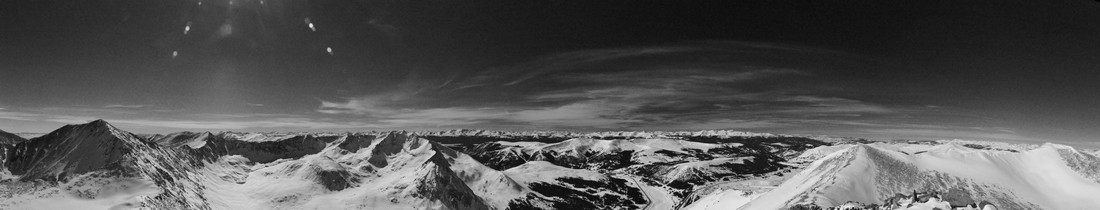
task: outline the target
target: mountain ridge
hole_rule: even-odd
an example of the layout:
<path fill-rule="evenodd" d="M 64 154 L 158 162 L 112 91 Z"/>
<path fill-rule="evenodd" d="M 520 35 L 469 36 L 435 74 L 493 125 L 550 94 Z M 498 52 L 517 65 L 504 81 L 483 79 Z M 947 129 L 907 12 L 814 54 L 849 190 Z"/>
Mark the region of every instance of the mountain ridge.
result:
<path fill-rule="evenodd" d="M 472 130 L 438 133 L 400 131 L 341 133 L 297 133 L 187 132 L 139 136 L 119 129 L 104 121 L 98 120 L 83 124 L 64 126 L 48 134 L 16 143 L 0 173 L 0 208 L 20 209 L 46 201 L 54 203 L 76 203 L 113 197 L 109 190 L 146 182 L 150 188 L 107 207 L 140 207 L 166 209 L 420 209 L 682 209 L 693 208 L 792 209 L 845 206 L 872 209 L 900 209 L 904 206 L 951 206 L 968 203 L 1013 209 L 1079 207 L 1058 202 L 1076 198 L 1070 193 L 1051 198 L 1040 195 L 1054 193 L 1050 187 L 1014 185 L 1002 180 L 1024 179 L 1055 186 L 1066 184 L 1049 180 L 1072 180 L 1077 192 L 1092 192 L 1088 186 L 1100 185 L 1100 159 L 1094 153 L 1062 145 L 1022 146 L 991 144 L 969 141 L 927 141 L 905 142 L 825 141 L 794 135 L 742 135 L 736 132 L 612 132 L 580 137 L 550 132 L 507 133 Z M 1025 174 L 1027 170 L 1053 171 L 1060 179 Z M 732 198 L 740 203 L 726 206 L 721 198 Z M 1016 164 L 1023 168 L 1006 167 L 1002 162 Z"/>
<path fill-rule="evenodd" d="M 1033 150 L 1016 152 L 980 150 L 956 144 L 945 144 L 926 147 L 922 152 L 911 154 L 875 145 L 859 145 L 834 152 L 816 161 L 804 171 L 779 187 L 745 204 L 742 209 L 760 209 L 781 208 L 798 204 L 813 204 L 823 206 L 840 206 L 848 202 L 855 202 L 867 204 L 880 203 L 897 194 L 907 194 L 911 191 L 932 191 L 953 193 L 952 197 L 945 197 L 948 203 L 959 206 L 979 201 L 991 203 L 999 208 L 1014 209 L 1076 209 L 1100 204 L 1084 198 L 1091 193 L 1100 193 L 1100 185 L 1091 180 L 1075 178 L 1078 174 L 1066 164 L 1065 159 L 1059 156 L 1059 149 L 1067 147 L 1048 144 Z M 1030 170 L 1041 170 L 1045 173 L 1041 175 L 1026 172 Z M 1067 195 L 1067 189 L 1076 192 Z"/>

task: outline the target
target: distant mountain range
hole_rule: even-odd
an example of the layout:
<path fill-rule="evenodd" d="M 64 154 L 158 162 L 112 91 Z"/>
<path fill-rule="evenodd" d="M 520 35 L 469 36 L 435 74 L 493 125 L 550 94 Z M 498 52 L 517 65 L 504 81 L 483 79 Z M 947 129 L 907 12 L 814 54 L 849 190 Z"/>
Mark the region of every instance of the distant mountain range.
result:
<path fill-rule="evenodd" d="M 580 133 L 551 131 L 510 132 L 473 130 L 422 132 L 298 133 L 185 132 L 166 134 L 136 135 L 119 129 L 100 119 L 86 124 L 70 125 L 29 140 L 0 130 L 0 209 L 507 209 L 937 209 L 1086 209 L 1100 204 L 1100 159 L 1095 151 L 1080 151 L 1071 147 L 1052 144 L 1033 146 L 967 141 L 879 142 L 848 138 L 725 131 L 665 131 Z"/>

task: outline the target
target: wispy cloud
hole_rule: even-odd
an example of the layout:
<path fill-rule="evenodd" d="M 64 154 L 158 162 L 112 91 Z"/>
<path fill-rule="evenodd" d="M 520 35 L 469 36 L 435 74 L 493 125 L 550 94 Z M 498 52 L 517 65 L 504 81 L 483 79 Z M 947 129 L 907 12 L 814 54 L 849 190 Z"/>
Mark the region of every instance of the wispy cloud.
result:
<path fill-rule="evenodd" d="M 619 105 L 584 102 L 551 107 L 486 107 L 474 108 L 458 107 L 417 109 L 377 108 L 368 100 L 350 100 L 345 102 L 334 102 L 322 101 L 322 107 L 317 112 L 329 114 L 352 114 L 375 120 L 385 127 L 398 128 L 405 128 L 488 124 L 499 123 L 528 126 L 534 128 L 573 127 L 579 127 L 583 126 L 609 128 L 620 127 L 625 123 L 638 122 L 637 120 L 623 119 L 622 115 L 630 108 Z"/>
<path fill-rule="evenodd" d="M 205 114 L 181 112 L 157 112 L 158 106 L 121 104 L 98 107 L 53 107 L 29 109 L 0 109 L 0 119 L 44 122 L 77 123 L 102 118 L 122 126 L 167 130 L 262 130 L 266 129 L 311 130 L 474 128 L 499 129 L 630 130 L 672 130 L 733 129 L 765 132 L 878 136 L 911 136 L 992 138 L 1019 139 L 1028 137 L 1008 126 L 1000 126 L 956 108 L 882 99 L 857 85 L 843 84 L 822 68 L 844 68 L 837 65 L 853 55 L 835 51 L 760 43 L 725 43 L 705 42 L 633 48 L 580 51 L 542 57 L 525 63 L 431 80 L 412 72 L 406 78 L 366 92 L 350 93 L 337 97 L 318 97 L 316 106 L 290 114 L 241 113 L 237 114 Z M 256 112 L 275 107 L 240 101 Z M 888 93 L 893 98 L 908 97 L 919 93 L 900 91 Z"/>
<path fill-rule="evenodd" d="M 344 114 L 367 115 L 371 115 L 394 114 L 401 111 L 401 103 L 405 103 L 413 97 L 410 94 L 397 92 L 399 93 L 392 93 L 364 96 L 352 98 L 347 98 L 340 101 L 335 101 L 319 100 L 321 104 L 317 112 L 328 114 Z"/>
<path fill-rule="evenodd" d="M 893 113 L 897 111 L 883 106 L 857 100 L 834 97 L 822 97 L 801 95 L 799 96 L 785 96 L 775 100 L 778 102 L 798 102 L 796 106 L 791 106 L 784 109 L 777 110 L 777 112 L 812 114 L 830 114 L 843 113 L 866 114 L 872 114 Z"/>
<path fill-rule="evenodd" d="M 38 114 L 30 113 L 18 112 L 14 111 L 10 111 L 6 109 L 0 108 L 0 119 L 19 120 L 28 121 L 41 119 L 42 116 Z"/>
<path fill-rule="evenodd" d="M 283 128 L 297 130 L 306 130 L 361 129 L 380 128 L 376 125 L 358 122 L 334 122 L 324 121 L 303 117 L 296 118 L 273 118 L 257 119 L 197 120 L 179 120 L 157 119 L 107 119 L 107 121 L 116 124 L 180 129 L 191 130 L 240 130 L 274 128 Z"/>
<path fill-rule="evenodd" d="M 881 136 L 889 132 L 898 132 L 897 136 L 924 135 L 942 138 L 957 136 L 980 138 L 1025 138 L 1007 128 L 968 128 L 981 119 L 970 117 L 960 110 L 940 106 L 930 107 L 925 104 L 881 103 L 861 94 L 857 86 L 838 84 L 816 68 L 829 67 L 800 64 L 801 60 L 844 60 L 854 55 L 836 51 L 758 43 L 708 43 L 700 45 L 679 45 L 572 52 L 549 56 L 515 66 L 483 71 L 464 77 L 451 78 L 440 84 L 416 88 L 406 85 L 392 91 L 330 100 L 321 100 L 316 112 L 326 116 L 351 118 L 372 122 L 382 127 L 403 128 L 452 127 L 593 130 L 668 130 L 735 129 L 787 133 L 862 135 Z M 946 130 L 949 135 L 938 135 L 934 130 Z M 898 97 L 913 93 L 897 92 Z M 792 55 L 796 57 L 774 57 L 778 55 Z"/>
<path fill-rule="evenodd" d="M 152 105 L 143 105 L 145 104 L 137 105 L 128 105 L 116 104 L 114 105 L 107 105 L 102 107 L 105 108 L 113 108 L 132 109 L 143 108 L 152 107 Z"/>
<path fill-rule="evenodd" d="M 765 131 L 802 131 L 825 132 L 838 128 L 859 129 L 865 133 L 896 131 L 935 130 L 915 121 L 930 108 L 923 106 L 887 105 L 861 99 L 856 95 L 839 95 L 832 92 L 839 88 L 806 67 L 757 62 L 759 52 L 795 50 L 781 47 L 737 45 L 733 48 L 688 45 L 647 48 L 585 51 L 551 56 L 510 68 L 493 69 L 448 79 L 441 84 L 421 81 L 415 73 L 391 89 L 333 99 L 319 99 L 314 113 L 273 115 L 251 114 L 230 114 L 212 115 L 169 113 L 149 115 L 149 105 L 111 105 L 100 108 L 60 108 L 17 111 L 0 110 L 0 118 L 68 123 L 78 123 L 97 118 L 104 118 L 117 124 L 171 129 L 220 129 L 237 130 L 279 128 L 315 130 L 326 129 L 410 129 L 470 127 L 512 129 L 621 130 L 647 129 L 651 130 L 742 129 Z M 799 54 L 834 53 L 830 51 L 798 50 Z M 987 130 L 986 133 L 1004 133 L 1000 130 Z M 940 114 L 950 109 L 934 108 Z M 264 105 L 247 103 L 248 107 L 259 107 Z"/>
<path fill-rule="evenodd" d="M 515 112 L 509 119 L 513 121 L 522 122 L 539 125 L 543 127 L 579 127 L 602 128 L 622 128 L 629 124 L 644 122 L 641 120 L 632 118 L 631 114 L 631 110 L 636 109 L 635 105 L 614 103 L 603 103 L 604 101 L 594 100 L 596 101 L 585 101 L 556 107 L 526 110 Z"/>
<path fill-rule="evenodd" d="M 550 56 L 508 69 L 479 72 L 470 77 L 447 80 L 445 84 L 422 88 L 402 88 L 388 92 L 330 100 L 321 100 L 317 113 L 346 116 L 351 115 L 392 127 L 457 126 L 497 127 L 519 125 L 531 128 L 592 129 L 631 129 L 661 127 L 698 128 L 762 128 L 792 125 L 776 121 L 813 117 L 846 117 L 897 113 L 892 108 L 870 102 L 837 96 L 821 96 L 813 84 L 801 84 L 816 76 L 807 70 L 749 62 L 741 58 L 722 60 L 700 60 L 695 57 L 703 55 L 737 57 L 749 52 L 790 49 L 756 45 L 742 45 L 731 48 L 692 45 L 645 48 L 584 51 Z M 817 51 L 807 50 L 798 53 L 813 53 Z M 450 85 L 457 88 L 442 88 Z"/>
<path fill-rule="evenodd" d="M 93 109 L 85 108 L 48 107 L 44 108 L 16 109 L 0 110 L 0 119 L 31 122 L 47 122 L 63 124 L 75 124 L 86 123 L 98 119 L 103 119 L 121 127 L 134 129 L 138 132 L 145 131 L 217 130 L 243 130 L 272 129 L 281 128 L 295 130 L 347 130 L 379 128 L 379 125 L 358 121 L 349 121 L 319 118 L 302 115 L 274 114 L 189 114 L 165 116 L 158 116 L 155 111 L 137 112 L 119 112 L 105 111 L 97 112 Z"/>
<path fill-rule="evenodd" d="M 431 108 L 433 109 L 413 110 L 411 109 L 399 110 L 389 113 L 374 115 L 381 119 L 378 121 L 391 127 L 402 128 L 429 126 L 440 126 L 469 125 L 488 122 L 494 120 L 507 118 L 509 114 L 507 110 L 491 108 Z"/>

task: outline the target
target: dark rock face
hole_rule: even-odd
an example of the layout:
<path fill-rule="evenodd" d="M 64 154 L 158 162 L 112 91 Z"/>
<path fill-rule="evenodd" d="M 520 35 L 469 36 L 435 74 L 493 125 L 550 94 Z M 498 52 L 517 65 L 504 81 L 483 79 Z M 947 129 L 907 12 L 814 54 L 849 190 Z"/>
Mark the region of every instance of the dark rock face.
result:
<path fill-rule="evenodd" d="M 1014 152 L 1019 152 L 1019 151 L 1012 149 L 1001 149 L 993 147 L 985 146 L 986 145 L 972 144 L 963 144 L 962 146 L 969 148 L 985 150 L 1007 151 Z"/>
<path fill-rule="evenodd" d="M 211 135 L 202 141 L 206 141 L 205 145 L 196 149 L 184 148 L 191 154 L 202 158 L 209 161 L 215 160 L 219 157 L 229 155 L 240 155 L 246 158 L 253 162 L 262 163 L 266 163 L 285 158 L 299 158 L 306 155 L 319 153 L 329 142 L 331 142 L 335 139 L 331 137 L 318 137 L 311 135 L 301 135 L 276 141 L 253 142 L 240 140 L 228 137 L 224 135 Z"/>
<path fill-rule="evenodd" d="M 388 165 L 386 158 L 388 156 L 400 152 L 408 139 L 408 135 L 403 135 L 396 133 L 391 133 L 384 137 L 373 147 L 371 152 L 372 157 L 367 161 L 376 167 L 384 167 Z"/>
<path fill-rule="evenodd" d="M 683 137 L 685 140 L 706 143 L 731 144 L 735 143 L 742 145 L 737 147 L 724 147 L 721 149 L 711 149 L 707 153 L 718 154 L 762 155 L 777 156 L 786 159 L 792 158 L 804 151 L 813 148 L 821 146 L 829 145 L 829 143 L 808 138 L 802 137 L 733 137 L 729 138 L 709 137 Z"/>
<path fill-rule="evenodd" d="M 14 148 L 15 144 L 25 141 L 27 140 L 15 134 L 8 133 L 0 129 L 0 167 L 5 167 L 7 160 L 9 152 Z"/>
<path fill-rule="evenodd" d="M 377 136 L 373 135 L 367 135 L 349 134 L 346 138 L 344 142 L 342 142 L 338 145 L 340 148 L 350 152 L 357 152 L 359 149 L 368 147 Z"/>
<path fill-rule="evenodd" d="M 21 179 L 26 180 L 42 179 L 55 180 L 70 174 L 79 174 L 101 169 L 119 169 L 125 155 L 129 154 L 133 149 L 154 149 L 155 145 L 140 141 L 138 137 L 132 134 L 119 132 L 102 120 L 80 125 L 67 125 L 46 135 L 16 144 L 8 155 L 8 160 L 4 165 L 15 175 L 23 175 Z"/>
<path fill-rule="evenodd" d="M 319 171 L 318 176 L 322 185 L 327 189 L 333 191 L 339 191 L 347 188 L 352 186 L 355 182 L 348 171 Z"/>
<path fill-rule="evenodd" d="M 13 145 L 20 142 L 26 141 L 27 140 L 17 135 L 0 130 L 0 145 Z"/>
<path fill-rule="evenodd" d="M 589 180 L 567 177 L 562 177 L 550 182 L 542 182 L 530 184 L 530 189 L 546 197 L 530 195 L 524 198 L 514 200 L 508 205 L 508 210 L 531 209 L 540 209 L 535 206 L 550 206 L 554 209 L 620 209 L 624 210 L 637 209 L 648 202 L 642 193 L 640 189 L 628 185 L 627 180 L 611 177 L 607 180 Z M 596 192 L 603 192 L 598 196 Z"/>
<path fill-rule="evenodd" d="M 613 170 L 637 164 L 631 160 L 634 152 L 629 150 L 612 153 L 586 152 L 579 154 L 560 154 L 556 151 L 536 151 L 529 153 L 517 152 L 512 150 L 508 150 L 509 147 L 495 142 L 489 142 L 475 145 L 462 152 L 470 155 L 480 162 L 491 168 L 498 170 L 505 170 L 513 167 L 518 166 L 530 161 L 545 161 L 550 162 L 556 165 L 577 169 L 592 169 L 590 168 Z"/>
<path fill-rule="evenodd" d="M 525 163 L 531 160 L 535 160 L 535 157 L 521 152 L 507 151 L 508 147 L 500 144 L 500 143 L 491 142 L 489 143 L 481 143 L 469 148 L 457 148 L 460 149 L 467 149 L 462 152 L 470 155 L 483 164 L 491 168 L 498 170 L 505 170 Z"/>
<path fill-rule="evenodd" d="M 479 144 L 493 142 L 530 142 L 553 143 L 559 142 L 571 139 L 570 137 L 548 136 L 441 136 L 423 135 L 419 137 L 443 144 L 454 145 L 457 147 L 470 147 Z"/>
<path fill-rule="evenodd" d="M 450 165 L 442 153 L 437 153 L 430 158 L 424 166 L 427 169 L 423 176 L 416 179 L 417 185 L 416 189 L 419 195 L 422 195 L 431 200 L 436 200 L 440 201 L 449 209 L 489 210 L 489 206 L 469 188 L 455 172 L 449 169 Z"/>

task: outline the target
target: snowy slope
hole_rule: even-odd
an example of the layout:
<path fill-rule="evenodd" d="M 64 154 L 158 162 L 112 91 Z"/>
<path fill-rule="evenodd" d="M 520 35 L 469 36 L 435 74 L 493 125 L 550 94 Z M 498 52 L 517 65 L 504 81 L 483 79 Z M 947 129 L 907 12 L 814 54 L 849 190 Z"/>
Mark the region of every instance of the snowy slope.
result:
<path fill-rule="evenodd" d="M 806 169 L 777 188 L 746 204 L 740 209 L 780 209 L 797 204 L 814 204 L 822 206 L 838 206 L 851 201 L 868 204 L 883 202 L 886 198 L 915 191 L 929 191 L 946 192 L 955 196 L 945 199 L 949 202 L 964 202 L 986 201 L 1006 209 L 1086 209 L 1100 205 L 1100 201 L 1094 198 L 1100 191 L 1100 183 L 1088 178 L 1095 175 L 1095 167 L 1089 164 L 1079 167 L 1071 167 L 1073 161 L 1081 163 L 1096 157 L 1085 156 L 1066 146 L 1050 144 L 1028 151 L 1015 152 L 975 149 L 956 144 L 935 145 L 923 152 L 909 154 L 875 145 L 859 145 L 835 152 L 815 162 Z M 1066 159 L 1065 155 L 1080 159 Z"/>
<path fill-rule="evenodd" d="M 791 159 L 790 162 L 799 163 L 810 163 L 823 158 L 831 154 L 835 153 L 839 151 L 846 150 L 856 145 L 850 144 L 843 144 L 839 145 L 822 146 L 810 149 L 805 151 L 797 157 Z"/>
<path fill-rule="evenodd" d="M 727 190 L 715 191 L 683 208 L 686 210 L 719 210 L 736 209 L 744 205 L 759 196 L 761 194 L 754 194 L 740 190 L 732 189 Z"/>
<path fill-rule="evenodd" d="M 213 181 L 210 194 L 218 194 L 232 200 L 217 202 L 219 207 L 229 209 L 352 209 L 371 208 L 394 209 L 416 209 L 426 207 L 453 209 L 492 209 L 506 204 L 510 198 L 522 195 L 524 189 L 499 172 L 483 166 L 468 157 L 440 145 L 400 132 L 372 135 L 346 134 L 328 143 L 319 152 L 298 157 L 289 157 L 245 167 L 239 167 L 224 158 L 206 167 L 210 174 L 228 174 L 222 179 Z M 295 138 L 281 140 L 241 143 L 242 145 L 280 143 L 288 140 L 285 145 L 301 145 L 293 142 Z M 249 161 L 247 156 L 234 155 L 245 162 Z"/>

